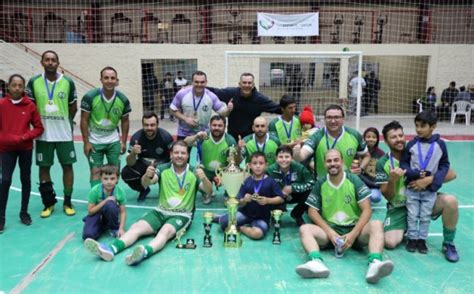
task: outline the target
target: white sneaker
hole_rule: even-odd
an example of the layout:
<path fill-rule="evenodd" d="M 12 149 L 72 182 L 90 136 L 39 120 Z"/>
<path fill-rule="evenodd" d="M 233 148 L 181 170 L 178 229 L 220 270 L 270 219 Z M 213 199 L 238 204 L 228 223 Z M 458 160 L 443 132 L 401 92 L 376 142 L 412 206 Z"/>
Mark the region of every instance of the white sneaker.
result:
<path fill-rule="evenodd" d="M 329 276 L 330 272 L 329 270 L 324 264 L 321 260 L 317 259 L 309 261 L 307 263 L 297 266 L 295 270 L 297 274 L 304 278 L 326 278 Z"/>
<path fill-rule="evenodd" d="M 368 269 L 366 275 L 366 281 L 369 283 L 376 283 L 382 278 L 391 274 L 393 270 L 394 266 L 393 262 L 389 260 L 383 261 L 382 261 L 375 259 L 369 264 Z"/>
<path fill-rule="evenodd" d="M 98 256 L 105 261 L 112 261 L 114 257 L 114 253 L 111 247 L 108 245 L 104 243 L 100 243 L 90 238 L 87 238 L 84 242 L 85 247 L 92 253 Z"/>
<path fill-rule="evenodd" d="M 131 254 L 126 257 L 125 261 L 127 265 L 132 266 L 137 265 L 143 261 L 146 257 L 147 252 L 144 246 L 140 245 L 134 248 Z"/>

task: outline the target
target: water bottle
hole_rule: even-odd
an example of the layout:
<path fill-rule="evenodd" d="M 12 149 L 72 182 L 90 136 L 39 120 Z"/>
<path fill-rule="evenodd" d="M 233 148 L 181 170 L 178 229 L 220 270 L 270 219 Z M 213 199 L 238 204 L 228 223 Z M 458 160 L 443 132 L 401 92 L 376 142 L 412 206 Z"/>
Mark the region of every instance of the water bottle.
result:
<path fill-rule="evenodd" d="M 343 238 L 339 237 L 337 237 L 336 240 L 335 253 L 335 257 L 338 258 L 342 258 L 344 254 L 343 247 L 345 240 Z"/>

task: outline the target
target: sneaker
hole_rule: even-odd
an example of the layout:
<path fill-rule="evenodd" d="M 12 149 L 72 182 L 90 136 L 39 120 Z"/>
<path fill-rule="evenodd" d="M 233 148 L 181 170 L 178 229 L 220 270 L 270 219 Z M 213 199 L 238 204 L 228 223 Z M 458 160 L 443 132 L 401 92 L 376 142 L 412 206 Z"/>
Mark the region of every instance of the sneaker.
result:
<path fill-rule="evenodd" d="M 369 264 L 368 269 L 366 275 L 366 281 L 369 283 L 377 283 L 380 279 L 389 275 L 392 273 L 394 266 L 392 261 L 388 260 L 384 261 L 380 261 L 380 260 L 375 259 Z"/>
<path fill-rule="evenodd" d="M 321 260 L 317 259 L 309 261 L 307 263 L 297 266 L 295 270 L 297 274 L 304 278 L 326 278 L 329 276 L 330 272 L 329 270 L 324 264 Z"/>
<path fill-rule="evenodd" d="M 419 239 L 417 243 L 417 249 L 419 253 L 423 254 L 427 254 L 428 252 L 428 247 L 426 245 L 426 240 L 420 239 Z"/>
<path fill-rule="evenodd" d="M 74 213 L 76 213 L 74 208 L 73 208 L 72 204 L 65 204 L 63 205 L 63 209 L 64 213 L 68 216 L 72 216 L 76 214 Z"/>
<path fill-rule="evenodd" d="M 459 258 L 456 248 L 454 244 L 443 243 L 442 251 L 444 254 L 446 259 L 451 262 L 456 262 L 460 259 Z"/>
<path fill-rule="evenodd" d="M 19 216 L 20 216 L 21 223 L 22 223 L 28 226 L 32 224 L 32 220 L 30 215 L 26 212 L 21 212 Z"/>
<path fill-rule="evenodd" d="M 53 212 L 54 210 L 54 205 L 47 207 L 44 208 L 40 214 L 40 217 L 45 218 L 49 217 Z"/>
<path fill-rule="evenodd" d="M 137 265 L 143 261 L 146 257 L 147 252 L 144 246 L 140 245 L 134 248 L 132 254 L 128 255 L 125 260 L 126 264 L 130 266 L 133 266 Z"/>
<path fill-rule="evenodd" d="M 0 218 L 0 233 L 1 235 L 4 231 L 5 223 L 5 218 Z"/>
<path fill-rule="evenodd" d="M 114 253 L 112 249 L 109 245 L 102 243 L 100 243 L 91 238 L 87 238 L 84 242 L 84 244 L 87 250 L 92 253 L 98 256 L 105 261 L 112 261 L 114 257 Z"/>
<path fill-rule="evenodd" d="M 419 240 L 413 239 L 408 239 L 408 241 L 405 247 L 408 252 L 412 252 L 412 253 L 416 251 L 417 247 L 417 241 Z"/>
<path fill-rule="evenodd" d="M 140 192 L 138 197 L 137 202 L 143 202 L 147 199 L 146 198 L 150 192 L 151 190 L 148 186 L 145 190 Z"/>
<path fill-rule="evenodd" d="M 203 204 L 207 205 L 211 203 L 212 201 L 212 194 L 203 194 Z"/>

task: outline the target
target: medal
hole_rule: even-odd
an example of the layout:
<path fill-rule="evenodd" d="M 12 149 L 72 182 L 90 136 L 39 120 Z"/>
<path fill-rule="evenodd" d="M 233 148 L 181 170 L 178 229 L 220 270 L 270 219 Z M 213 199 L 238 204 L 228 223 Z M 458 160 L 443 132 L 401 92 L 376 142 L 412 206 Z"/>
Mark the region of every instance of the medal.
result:
<path fill-rule="evenodd" d="M 423 158 L 422 150 L 421 149 L 421 145 L 419 141 L 415 144 L 417 144 L 418 157 L 419 161 L 420 173 L 420 177 L 423 178 L 426 176 L 426 170 L 430 160 L 433 154 L 434 148 L 434 142 L 430 143 L 430 146 L 427 153 L 425 158 Z"/>
<path fill-rule="evenodd" d="M 182 180 L 180 180 L 173 166 L 173 169 L 176 179 L 178 183 L 179 189 L 178 191 L 179 195 L 184 195 L 186 191 L 185 190 L 184 185 L 186 177 L 188 167 L 186 167 L 186 169 L 183 175 Z"/>
<path fill-rule="evenodd" d="M 253 134 L 253 139 L 255 142 L 256 147 L 257 151 L 262 151 L 260 152 L 265 153 L 265 152 L 266 143 L 268 139 L 268 135 L 267 133 L 267 138 L 266 138 L 264 143 L 263 144 L 262 149 L 260 150 L 258 141 L 257 140 L 255 136 L 255 134 Z"/>
<path fill-rule="evenodd" d="M 284 121 L 282 116 L 280 116 L 280 119 L 282 123 L 287 139 L 287 143 L 291 143 L 291 134 L 293 126 L 293 117 L 291 120 L 289 129 L 287 129 L 285 121 Z"/>
<path fill-rule="evenodd" d="M 424 178 L 426 176 L 426 172 L 423 170 L 421 170 L 420 173 L 420 178 Z"/>
<path fill-rule="evenodd" d="M 180 188 L 179 190 L 179 194 L 182 195 L 186 194 L 185 193 L 185 189 L 184 188 Z"/>
<path fill-rule="evenodd" d="M 256 186 L 256 182 L 254 179 L 254 192 L 252 196 L 253 201 L 254 200 L 258 200 L 260 198 L 259 193 L 260 190 L 263 184 L 263 177 L 262 180 L 258 181 L 258 183 Z"/>
<path fill-rule="evenodd" d="M 196 110 L 193 114 L 194 118 L 197 118 L 197 113 Z"/>
<path fill-rule="evenodd" d="M 286 142 L 289 143 L 293 142 L 292 141 L 289 137 Z"/>
<path fill-rule="evenodd" d="M 49 105 L 53 105 L 53 101 L 55 88 L 57 80 L 57 75 L 56 73 L 56 78 L 52 86 L 51 91 L 50 91 L 47 79 L 44 76 L 45 87 L 47 91 L 48 99 L 48 103 Z M 50 111 L 48 111 L 48 108 L 46 108 L 46 111 L 49 112 L 54 112 L 56 111 L 56 107 L 55 109 L 50 109 Z"/>
<path fill-rule="evenodd" d="M 336 145 L 338 140 L 340 137 L 342 133 L 342 129 L 341 131 L 338 135 L 334 140 L 332 145 L 330 147 L 329 144 L 329 138 L 327 130 L 327 128 L 325 128 L 325 134 L 326 144 L 327 150 L 334 149 Z"/>
<path fill-rule="evenodd" d="M 194 118 L 197 118 L 197 113 L 200 105 L 203 99 L 204 93 L 199 99 L 199 101 L 196 106 L 196 98 L 193 93 L 193 104 L 194 114 Z"/>
<path fill-rule="evenodd" d="M 103 94 L 103 90 L 101 87 L 100 91 L 101 101 L 105 111 L 106 115 L 106 119 L 104 119 L 102 120 L 102 124 L 103 126 L 107 126 L 111 124 L 111 122 L 109 119 L 110 117 L 110 113 L 113 107 L 116 100 L 116 93 L 114 89 L 113 99 L 111 104 L 109 108 L 107 109 L 106 103 L 106 99 Z M 106 120 L 107 122 L 107 124 L 103 124 L 105 123 Z"/>

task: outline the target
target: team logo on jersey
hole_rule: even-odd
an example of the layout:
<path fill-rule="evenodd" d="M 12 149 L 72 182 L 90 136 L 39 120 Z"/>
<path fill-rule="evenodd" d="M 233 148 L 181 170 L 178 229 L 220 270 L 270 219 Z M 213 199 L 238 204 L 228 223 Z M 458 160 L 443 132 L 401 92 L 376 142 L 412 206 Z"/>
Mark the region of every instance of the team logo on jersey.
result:
<path fill-rule="evenodd" d="M 115 115 L 120 115 L 120 109 L 116 108 L 113 108 L 112 113 Z"/>
<path fill-rule="evenodd" d="M 64 99 L 66 95 L 65 96 L 65 92 L 61 91 L 58 93 L 58 97 L 61 99 Z"/>
<path fill-rule="evenodd" d="M 160 155 L 164 153 L 164 151 L 161 147 L 157 147 L 155 150 L 155 153 L 159 155 Z"/>
<path fill-rule="evenodd" d="M 352 148 L 348 148 L 346 152 L 347 156 L 350 156 L 351 157 L 355 155 L 355 150 Z"/>
<path fill-rule="evenodd" d="M 350 195 L 346 195 L 344 198 L 344 202 L 347 204 L 350 204 L 352 200 L 352 197 Z"/>
<path fill-rule="evenodd" d="M 209 109 L 210 108 L 206 105 L 205 104 L 202 108 L 203 113 L 204 112 L 207 112 Z"/>
<path fill-rule="evenodd" d="M 180 226 L 183 224 L 182 220 L 178 219 L 177 218 L 176 223 L 179 227 Z"/>

